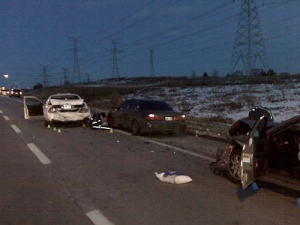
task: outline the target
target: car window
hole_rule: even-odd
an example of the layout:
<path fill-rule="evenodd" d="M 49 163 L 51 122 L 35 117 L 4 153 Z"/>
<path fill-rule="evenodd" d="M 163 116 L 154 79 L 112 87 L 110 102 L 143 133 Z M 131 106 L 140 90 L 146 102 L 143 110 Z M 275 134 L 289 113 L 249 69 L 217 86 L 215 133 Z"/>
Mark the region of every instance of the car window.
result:
<path fill-rule="evenodd" d="M 121 104 L 120 108 L 119 106 L 120 110 L 124 110 L 128 109 L 129 105 L 129 102 L 123 102 L 125 103 Z"/>
<path fill-rule="evenodd" d="M 173 110 L 167 103 L 159 101 L 141 101 L 139 107 L 140 110 L 150 110 L 167 111 L 173 111 Z"/>
<path fill-rule="evenodd" d="M 129 110 L 136 110 L 138 105 L 136 101 L 130 101 L 128 107 Z"/>
<path fill-rule="evenodd" d="M 300 131 L 300 124 L 298 123 L 295 124 L 288 129 L 295 131 Z"/>
<path fill-rule="evenodd" d="M 26 105 L 35 106 L 41 105 L 42 104 L 39 100 L 30 98 L 27 98 L 26 101 Z"/>
<path fill-rule="evenodd" d="M 64 100 L 69 100 L 80 99 L 79 96 L 75 95 L 64 95 L 60 96 L 52 96 L 51 99 Z"/>

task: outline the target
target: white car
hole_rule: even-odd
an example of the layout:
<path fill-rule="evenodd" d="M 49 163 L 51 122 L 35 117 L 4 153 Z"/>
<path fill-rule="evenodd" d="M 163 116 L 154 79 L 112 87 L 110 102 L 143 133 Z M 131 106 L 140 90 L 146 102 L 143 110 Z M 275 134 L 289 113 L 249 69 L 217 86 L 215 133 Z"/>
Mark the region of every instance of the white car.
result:
<path fill-rule="evenodd" d="M 43 115 L 45 120 L 45 127 L 55 122 L 77 122 L 84 123 L 91 118 L 91 114 L 90 109 L 87 104 L 79 95 L 71 93 L 59 93 L 50 96 L 46 101 L 45 104 L 37 98 L 33 96 L 24 96 L 24 115 L 25 119 L 31 119 L 29 118 Z"/>

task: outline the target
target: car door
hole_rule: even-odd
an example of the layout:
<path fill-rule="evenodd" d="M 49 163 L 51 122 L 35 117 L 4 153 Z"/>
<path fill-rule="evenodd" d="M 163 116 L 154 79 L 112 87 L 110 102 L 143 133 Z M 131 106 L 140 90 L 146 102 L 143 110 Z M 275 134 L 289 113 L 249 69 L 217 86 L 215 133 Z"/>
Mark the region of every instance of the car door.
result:
<path fill-rule="evenodd" d="M 243 148 L 241 160 L 241 182 L 244 189 L 252 183 L 258 178 L 265 167 L 266 144 L 267 120 L 267 116 L 262 116 L 258 118 L 251 130 L 248 141 Z"/>
<path fill-rule="evenodd" d="M 136 115 L 138 104 L 136 100 L 132 100 L 130 101 L 129 102 L 128 107 L 126 109 L 124 113 L 124 123 L 125 123 L 127 128 L 131 129 L 132 126 L 132 122 L 136 119 Z"/>
<path fill-rule="evenodd" d="M 43 118 L 43 106 L 44 104 L 37 98 L 33 96 L 24 96 L 24 118 L 26 119 L 39 118 Z"/>
<path fill-rule="evenodd" d="M 114 126 L 119 127 L 119 126 L 124 127 L 126 127 L 125 121 L 125 117 L 126 111 L 129 105 L 129 103 L 130 102 L 126 101 L 120 105 L 115 111 L 113 117 L 114 122 Z"/>

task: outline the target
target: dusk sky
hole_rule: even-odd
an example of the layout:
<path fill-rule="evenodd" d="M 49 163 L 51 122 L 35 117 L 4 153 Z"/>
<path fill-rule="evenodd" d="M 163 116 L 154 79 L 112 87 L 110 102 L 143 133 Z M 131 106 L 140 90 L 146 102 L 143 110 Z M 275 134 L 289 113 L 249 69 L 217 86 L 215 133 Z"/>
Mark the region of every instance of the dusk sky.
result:
<path fill-rule="evenodd" d="M 0 18 L 1 22 L 0 37 L 0 69 L 1 73 L 0 84 L 5 85 L 6 81 L 10 87 L 15 84 L 23 88 L 31 88 L 37 83 L 43 83 L 43 68 L 47 68 L 47 72 L 49 85 L 58 85 L 63 83 L 64 72 L 63 68 L 68 68 L 67 72 L 70 82 L 72 80 L 74 61 L 74 38 L 78 39 L 78 59 L 81 82 L 94 81 L 111 77 L 113 64 L 113 40 L 117 40 L 119 76 L 123 77 L 150 76 L 150 50 L 153 50 L 153 64 L 155 76 L 190 76 L 194 70 L 198 76 L 202 76 L 205 71 L 210 74 L 214 71 L 218 71 L 219 76 L 224 76 L 229 72 L 234 43 L 242 0 L 90 0 L 1 0 L 0 7 Z M 267 55 L 269 67 L 277 72 L 300 73 L 300 0 L 256 0 L 260 18 Z M 4 74 L 8 74 L 9 78 L 5 81 Z"/>

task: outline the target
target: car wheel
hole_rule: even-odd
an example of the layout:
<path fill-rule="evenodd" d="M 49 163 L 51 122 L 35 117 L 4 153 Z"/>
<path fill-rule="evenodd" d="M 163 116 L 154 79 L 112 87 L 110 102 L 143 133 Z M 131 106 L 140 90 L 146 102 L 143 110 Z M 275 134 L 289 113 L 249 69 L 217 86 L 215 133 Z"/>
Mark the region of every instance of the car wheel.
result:
<path fill-rule="evenodd" d="M 132 126 L 132 133 L 135 135 L 140 135 L 141 131 L 140 124 L 139 125 L 138 121 L 134 120 L 136 121 L 133 121 Z"/>
<path fill-rule="evenodd" d="M 241 181 L 241 165 L 240 167 L 241 161 L 241 152 L 239 151 L 233 151 L 230 156 L 229 163 L 229 167 L 227 172 L 226 173 L 228 179 L 235 183 L 237 183 Z"/>

